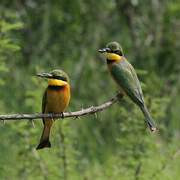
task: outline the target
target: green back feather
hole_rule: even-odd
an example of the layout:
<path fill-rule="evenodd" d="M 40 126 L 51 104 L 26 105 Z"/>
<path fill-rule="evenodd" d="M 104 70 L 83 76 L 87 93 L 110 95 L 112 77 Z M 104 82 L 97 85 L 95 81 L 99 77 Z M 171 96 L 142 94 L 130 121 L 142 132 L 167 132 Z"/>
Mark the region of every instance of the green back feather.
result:
<path fill-rule="evenodd" d="M 140 105 L 144 104 L 144 100 L 141 87 L 138 78 L 134 69 L 130 63 L 126 60 L 124 58 L 124 60 L 120 62 L 116 62 L 112 64 L 111 69 L 111 73 L 113 77 L 118 84 L 126 93 L 136 104 Z"/>

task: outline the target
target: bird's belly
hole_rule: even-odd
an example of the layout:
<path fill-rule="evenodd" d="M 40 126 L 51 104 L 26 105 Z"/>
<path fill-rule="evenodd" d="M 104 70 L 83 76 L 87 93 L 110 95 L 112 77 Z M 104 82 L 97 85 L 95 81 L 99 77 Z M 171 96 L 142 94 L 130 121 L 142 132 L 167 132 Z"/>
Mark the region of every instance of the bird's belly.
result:
<path fill-rule="evenodd" d="M 109 64 L 108 67 L 110 73 L 113 79 L 116 83 L 118 85 L 119 91 L 125 95 L 126 94 L 122 86 L 121 85 L 121 84 L 117 79 L 115 75 L 111 72 L 112 66 L 113 65 Z"/>
<path fill-rule="evenodd" d="M 117 81 L 113 76 L 113 78 L 117 85 L 119 89 L 120 93 L 123 93 L 121 94 L 126 95 L 126 93 L 123 88 L 119 82 L 117 82 Z"/>
<path fill-rule="evenodd" d="M 47 90 L 47 99 L 46 110 L 45 108 L 46 113 L 60 113 L 64 111 L 68 105 L 69 104 L 70 96 L 70 92 L 68 88 L 65 87 L 59 90 L 50 90 L 52 89 Z"/>

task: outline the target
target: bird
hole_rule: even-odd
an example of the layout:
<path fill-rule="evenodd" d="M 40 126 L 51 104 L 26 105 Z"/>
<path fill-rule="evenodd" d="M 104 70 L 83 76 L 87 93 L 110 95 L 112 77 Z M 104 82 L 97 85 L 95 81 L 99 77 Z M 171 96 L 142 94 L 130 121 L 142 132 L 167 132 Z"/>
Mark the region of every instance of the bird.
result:
<path fill-rule="evenodd" d="M 135 70 L 131 64 L 128 61 L 124 55 L 123 50 L 121 46 L 118 42 L 109 42 L 106 46 L 105 48 L 98 49 L 99 53 L 103 53 L 105 56 L 108 68 L 110 72 L 110 73 L 117 84 L 118 84 L 120 92 L 124 94 L 122 95 L 127 95 L 141 110 L 144 115 L 145 119 L 145 122 L 151 131 L 156 131 L 157 129 L 153 119 L 152 118 L 149 112 L 145 103 L 141 86 L 137 75 Z"/>
<path fill-rule="evenodd" d="M 41 73 L 37 74 L 37 76 L 43 78 L 47 78 L 48 80 L 48 85 L 44 93 L 42 101 L 42 113 L 53 113 L 51 114 L 60 113 L 64 114 L 63 113 L 68 106 L 70 101 L 71 94 L 70 89 L 70 81 L 68 76 L 63 70 L 57 69 L 47 73 Z M 35 148 L 37 149 L 48 148 L 52 147 L 49 139 L 51 128 L 53 124 L 54 120 L 51 118 L 43 118 L 43 124 L 44 126 L 43 131 L 41 136 L 39 145 Z"/>

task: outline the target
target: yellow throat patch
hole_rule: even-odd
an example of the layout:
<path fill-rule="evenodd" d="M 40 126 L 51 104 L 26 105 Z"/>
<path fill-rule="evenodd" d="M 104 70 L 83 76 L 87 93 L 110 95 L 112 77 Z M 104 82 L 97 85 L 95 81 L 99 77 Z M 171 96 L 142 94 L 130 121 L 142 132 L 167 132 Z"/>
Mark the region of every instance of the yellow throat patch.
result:
<path fill-rule="evenodd" d="M 51 86 L 64 86 L 68 84 L 67 82 L 61 80 L 55 79 L 48 79 L 48 85 Z"/>
<path fill-rule="evenodd" d="M 107 53 L 109 52 L 105 53 L 106 58 L 109 60 L 121 61 L 123 59 L 122 56 L 119 55 L 114 53 Z"/>

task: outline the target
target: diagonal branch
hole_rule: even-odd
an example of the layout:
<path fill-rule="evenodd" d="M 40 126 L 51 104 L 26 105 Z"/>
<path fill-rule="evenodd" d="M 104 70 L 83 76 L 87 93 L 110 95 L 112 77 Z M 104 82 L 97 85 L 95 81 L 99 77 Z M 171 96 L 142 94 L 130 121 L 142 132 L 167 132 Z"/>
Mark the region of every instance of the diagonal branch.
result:
<path fill-rule="evenodd" d="M 103 111 L 103 110 L 108 108 L 115 103 L 124 96 L 120 95 L 122 94 L 118 94 L 112 98 L 108 101 L 98 106 L 92 106 L 88 108 L 80 110 L 81 111 L 68 112 L 56 114 L 44 114 L 40 113 L 30 114 L 10 114 L 0 115 L 0 120 L 25 120 L 23 119 L 31 120 L 43 118 L 62 118 L 75 117 L 74 119 L 78 118 L 78 117 L 87 115 L 97 113 L 95 112 Z"/>

